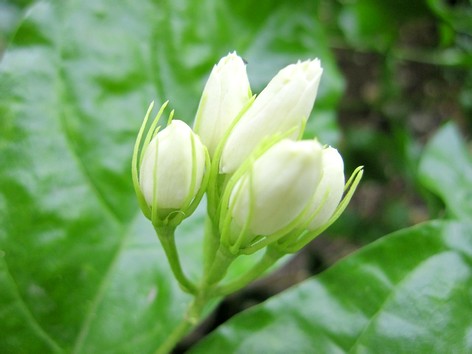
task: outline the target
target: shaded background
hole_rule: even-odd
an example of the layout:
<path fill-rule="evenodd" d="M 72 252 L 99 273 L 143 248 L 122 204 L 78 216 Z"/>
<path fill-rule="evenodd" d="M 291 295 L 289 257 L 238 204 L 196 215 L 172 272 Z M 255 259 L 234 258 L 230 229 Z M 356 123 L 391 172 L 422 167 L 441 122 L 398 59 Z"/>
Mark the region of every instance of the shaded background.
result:
<path fill-rule="evenodd" d="M 225 6 L 199 10 L 194 13 L 196 23 L 208 22 L 193 33 L 188 23 L 192 21 L 192 13 L 186 9 L 186 1 L 179 1 L 170 11 L 159 14 L 169 26 L 163 34 L 171 36 L 173 48 L 167 54 L 169 75 L 181 81 L 163 80 L 160 94 L 180 97 L 174 104 L 187 121 L 191 121 L 201 88 L 212 64 L 229 50 L 241 48 L 242 55 L 249 57 L 248 70 L 254 92 L 259 92 L 274 73 L 273 69 L 298 59 L 301 47 L 306 55 L 320 41 L 329 48 L 324 52 L 309 55 L 327 57 L 325 74 L 321 83 L 321 91 L 307 136 L 320 135 L 321 141 L 335 145 L 344 156 L 347 174 L 360 164 L 365 166 L 364 178 L 349 207 L 340 220 L 277 273 L 232 296 L 220 305 L 219 310 L 199 331 L 207 331 L 233 314 L 327 268 L 340 258 L 388 233 L 437 217 L 444 215 L 444 206 L 438 198 L 421 187 L 416 173 L 423 146 L 442 124 L 449 120 L 455 122 L 466 139 L 470 140 L 472 124 L 472 5 L 468 0 L 382 1 L 289 1 L 229 2 Z M 4 1 L 0 2 L 0 53 L 6 48 L 32 1 Z M 277 28 L 278 39 L 248 45 L 252 37 L 264 38 Z M 231 31 L 242 31 L 237 44 L 226 41 Z M 265 52 L 271 62 L 268 66 L 250 59 L 264 57 Z M 217 34 L 211 37 L 211 43 L 204 45 L 206 33 L 217 30 Z M 189 337 L 181 350 L 198 338 L 198 332 Z M 220 18 L 205 17 L 205 11 L 217 11 Z M 191 78 L 190 88 L 181 84 Z M 318 32 L 321 37 L 313 39 L 312 34 Z M 184 105 L 182 97 L 190 98 Z"/>

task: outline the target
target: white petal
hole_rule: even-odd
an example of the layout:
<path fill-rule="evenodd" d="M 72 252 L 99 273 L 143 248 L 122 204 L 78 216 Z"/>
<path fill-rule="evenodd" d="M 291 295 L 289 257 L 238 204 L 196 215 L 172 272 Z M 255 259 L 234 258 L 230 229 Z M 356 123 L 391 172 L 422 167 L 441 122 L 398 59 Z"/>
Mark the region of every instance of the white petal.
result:
<path fill-rule="evenodd" d="M 250 231 L 257 235 L 267 235 L 278 231 L 294 220 L 304 209 L 311 198 L 321 177 L 320 171 L 321 163 L 321 146 L 315 141 L 301 141 L 295 142 L 288 140 L 283 140 L 272 147 L 254 163 L 251 176 L 247 173 L 235 187 L 230 202 L 233 219 L 242 228 L 250 217 Z"/>
<path fill-rule="evenodd" d="M 211 156 L 213 155 L 219 143 L 227 130 L 239 113 L 247 104 L 251 98 L 250 91 L 250 87 L 246 71 L 246 67 L 244 61 L 235 52 L 229 54 L 221 59 L 218 64 L 214 66 L 204 89 L 197 113 L 194 127 L 195 131 L 200 137 L 202 141 L 207 147 Z"/>
<path fill-rule="evenodd" d="M 233 129 L 225 145 L 221 159 L 220 168 L 220 173 L 231 173 L 235 171 L 259 144 L 266 138 L 278 133 L 284 133 L 295 128 L 290 138 L 295 138 L 299 135 L 301 127 L 308 118 L 313 107 L 322 72 L 319 59 L 290 65 L 281 70 L 270 82 L 253 103 Z"/>
<path fill-rule="evenodd" d="M 330 219 L 342 198 L 345 183 L 343 159 L 336 149 L 329 147 L 322 150 L 322 163 L 323 175 L 316 191 L 312 205 L 311 212 L 315 212 L 319 207 L 319 211 L 309 224 L 309 229 L 315 229 L 325 224 Z"/>
<path fill-rule="evenodd" d="M 184 203 L 189 195 L 192 194 L 192 199 L 196 194 L 201 184 L 204 172 L 205 158 L 204 148 L 197 136 L 194 135 L 196 152 L 196 161 L 192 161 L 192 142 L 191 135 L 194 134 L 187 124 L 178 120 L 173 120 L 171 124 L 157 134 L 151 141 L 146 149 L 140 170 L 140 184 L 145 200 L 151 206 L 155 195 L 158 207 L 164 209 L 179 209 L 185 206 Z M 196 188 L 191 190 L 192 173 L 196 171 Z"/>

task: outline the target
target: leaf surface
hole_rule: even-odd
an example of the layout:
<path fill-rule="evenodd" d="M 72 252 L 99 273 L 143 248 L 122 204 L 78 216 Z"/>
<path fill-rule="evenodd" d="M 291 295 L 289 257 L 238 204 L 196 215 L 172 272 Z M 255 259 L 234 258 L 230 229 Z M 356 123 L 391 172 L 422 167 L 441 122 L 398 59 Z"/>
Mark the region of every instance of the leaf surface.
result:
<path fill-rule="evenodd" d="M 374 243 L 341 261 L 323 273 L 234 317 L 199 344 L 191 353 L 229 352 L 234 353 L 422 353 L 467 353 L 472 351 L 472 235 L 470 222 L 434 221 L 397 232 Z"/>
<path fill-rule="evenodd" d="M 472 159 L 471 154 L 467 147 L 456 126 L 452 123 L 448 123 L 438 131 L 427 145 L 422 157 L 419 168 L 419 177 L 421 182 L 429 189 L 440 197 L 446 205 L 448 211 L 452 217 L 471 220 L 472 216 Z"/>
<path fill-rule="evenodd" d="M 137 132 L 150 101 L 155 100 L 159 104 L 168 99 L 178 118 L 191 122 L 206 78 L 213 64 L 229 51 L 235 49 L 247 59 L 254 91 L 258 92 L 281 67 L 296 60 L 319 56 L 324 63 L 326 80 L 317 103 L 320 118 L 311 131 L 333 142 L 338 137 L 332 108 L 339 100 L 342 82 L 321 30 L 304 6 L 310 6 L 308 1 L 292 7 L 268 3 L 254 9 L 250 0 L 232 4 L 211 0 L 196 2 L 188 0 L 164 1 L 120 1 L 71 0 L 37 2 L 27 13 L 0 63 L 0 334 L 0 353 L 89 353 L 93 352 L 132 353 L 151 353 L 181 319 L 190 298 L 177 287 L 150 223 L 140 214 L 131 184 L 130 167 L 132 149 Z M 201 239 L 204 211 L 202 207 L 179 231 L 178 240 L 184 265 L 192 277 L 198 277 L 201 260 Z M 244 259 L 232 269 L 232 274 L 242 273 L 250 262 Z"/>

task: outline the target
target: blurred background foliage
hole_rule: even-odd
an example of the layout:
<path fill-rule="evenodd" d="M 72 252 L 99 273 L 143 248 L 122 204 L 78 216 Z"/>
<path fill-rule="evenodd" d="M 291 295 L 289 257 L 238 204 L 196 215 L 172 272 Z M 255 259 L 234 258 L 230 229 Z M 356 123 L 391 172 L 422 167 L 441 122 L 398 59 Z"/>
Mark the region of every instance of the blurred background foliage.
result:
<path fill-rule="evenodd" d="M 248 70 L 254 92 L 259 92 L 278 68 L 298 59 L 300 52 L 309 52 L 313 48 L 321 48 L 322 52 L 311 55 L 321 57 L 325 70 L 313 118 L 308 126 L 307 136 L 319 135 L 322 142 L 335 145 L 344 156 L 347 174 L 360 164 L 365 165 L 365 176 L 350 206 L 342 218 L 311 246 L 292 262 L 295 270 L 288 269 L 289 276 L 272 284 L 272 290 L 267 290 L 267 282 L 262 283 L 264 294 L 255 295 L 256 301 L 301 279 L 326 268 L 344 255 L 386 234 L 433 218 L 445 216 L 445 207 L 439 198 L 423 186 L 418 175 L 420 157 L 426 143 L 445 122 L 452 121 L 469 142 L 472 130 L 472 5 L 471 0 L 371 0 L 227 1 L 195 2 L 176 0 L 169 6 L 170 1 L 160 1 L 168 11 L 158 15 L 166 26 L 160 29 L 160 36 L 166 36 L 167 40 L 154 43 L 156 52 L 164 54 L 156 59 L 168 71 L 159 79 L 158 96 L 171 99 L 172 105 L 184 119 L 191 121 L 204 82 L 212 65 L 219 57 L 236 48 L 249 58 Z M 0 54 L 6 49 L 23 17 L 35 2 L 30 0 L 0 0 Z M 251 294 L 246 291 L 244 303 L 235 307 L 244 307 L 252 303 Z M 235 306 L 231 299 L 221 306 Z"/>
<path fill-rule="evenodd" d="M 423 145 L 445 121 L 452 120 L 459 126 L 466 137 L 470 136 L 472 121 L 472 8 L 470 0 L 377 1 L 371 0 L 269 1 L 265 0 L 249 6 L 247 2 L 228 2 L 227 10 L 246 18 L 243 26 L 231 20 L 231 16 L 221 21 L 204 17 L 206 9 L 194 12 L 194 21 L 208 21 L 206 28 L 210 31 L 217 30 L 221 35 L 206 45 L 209 51 L 214 48 L 222 52 L 245 46 L 270 13 L 282 12 L 284 6 L 296 6 L 316 14 L 342 77 L 332 79 L 325 76 L 321 86 L 329 84 L 327 80 L 338 81 L 333 84 L 343 90 L 336 114 L 338 126 L 323 130 L 322 142 L 337 144 L 345 159 L 348 172 L 358 164 L 366 165 L 365 178 L 351 206 L 341 222 L 332 227 L 329 233 L 354 238 L 352 242 L 359 245 L 370 242 L 382 235 L 442 214 L 442 207 L 439 201 L 425 191 L 418 183 L 416 176 L 418 161 Z M 21 18 L 34 0 L 0 0 L 0 52 L 5 49 Z M 171 55 L 186 55 L 186 64 L 194 70 L 191 75 L 207 75 L 207 65 L 202 65 L 201 56 L 207 55 L 197 43 L 204 41 L 205 33 L 183 33 L 181 40 L 194 43 L 185 47 L 185 53 L 167 51 Z M 273 72 L 264 72 L 264 63 L 250 63 L 248 69 L 255 93 L 259 91 Z M 284 61 L 290 51 L 297 52 L 292 42 L 295 36 L 304 36 L 305 18 L 300 18 L 298 33 L 287 33 L 287 38 L 279 38 L 276 50 L 284 53 Z M 174 27 L 168 29 L 178 41 L 179 13 L 168 14 Z M 239 43 L 227 43 L 225 36 L 232 31 L 240 31 Z M 194 103 L 178 109 L 187 109 L 184 115 L 191 116 Z M 328 98 L 330 107 L 339 97 Z M 182 71 L 177 74 L 185 81 L 186 72 Z M 316 135 L 316 129 L 309 129 L 308 135 Z M 301 43 L 314 38 L 298 38 Z M 196 93 L 201 89 L 199 84 L 193 89 Z M 251 50 L 266 50 L 255 46 Z M 180 1 L 177 10 L 186 2 Z M 180 23 L 182 32 L 187 30 Z"/>
<path fill-rule="evenodd" d="M 368 242 L 384 234 L 440 215 L 443 207 L 419 185 L 416 172 L 419 158 L 424 144 L 445 121 L 452 120 L 459 126 L 465 135 L 469 136 L 472 125 L 470 104 L 471 100 L 472 31 L 470 19 L 472 9 L 470 1 L 367 1 L 320 2 L 321 19 L 329 31 L 331 45 L 347 84 L 339 112 L 339 121 L 344 137 L 342 146 L 350 147 L 342 151 L 348 163 L 362 162 L 366 167 L 366 177 L 349 215 L 350 224 L 339 225 L 337 231 L 342 233 L 341 226 L 356 230 L 352 234 L 361 243 Z"/>

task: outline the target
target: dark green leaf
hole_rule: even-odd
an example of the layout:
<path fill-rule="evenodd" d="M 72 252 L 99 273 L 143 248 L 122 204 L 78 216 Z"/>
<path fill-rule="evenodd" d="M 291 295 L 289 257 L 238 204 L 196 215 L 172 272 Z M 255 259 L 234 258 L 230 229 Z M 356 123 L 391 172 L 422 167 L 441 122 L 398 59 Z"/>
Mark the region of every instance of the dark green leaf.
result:
<path fill-rule="evenodd" d="M 472 231 L 470 223 L 447 222 L 436 221 L 403 230 L 378 241 L 340 262 L 322 274 L 235 317 L 220 327 L 191 352 L 196 353 L 229 352 L 234 353 L 439 353 L 470 353 L 472 349 Z"/>
<path fill-rule="evenodd" d="M 445 202 L 447 209 L 454 217 L 468 219 L 472 218 L 472 158 L 456 126 L 450 123 L 439 130 L 427 145 L 420 163 L 419 172 L 419 176 L 420 180 L 425 186 L 436 194 Z"/>

